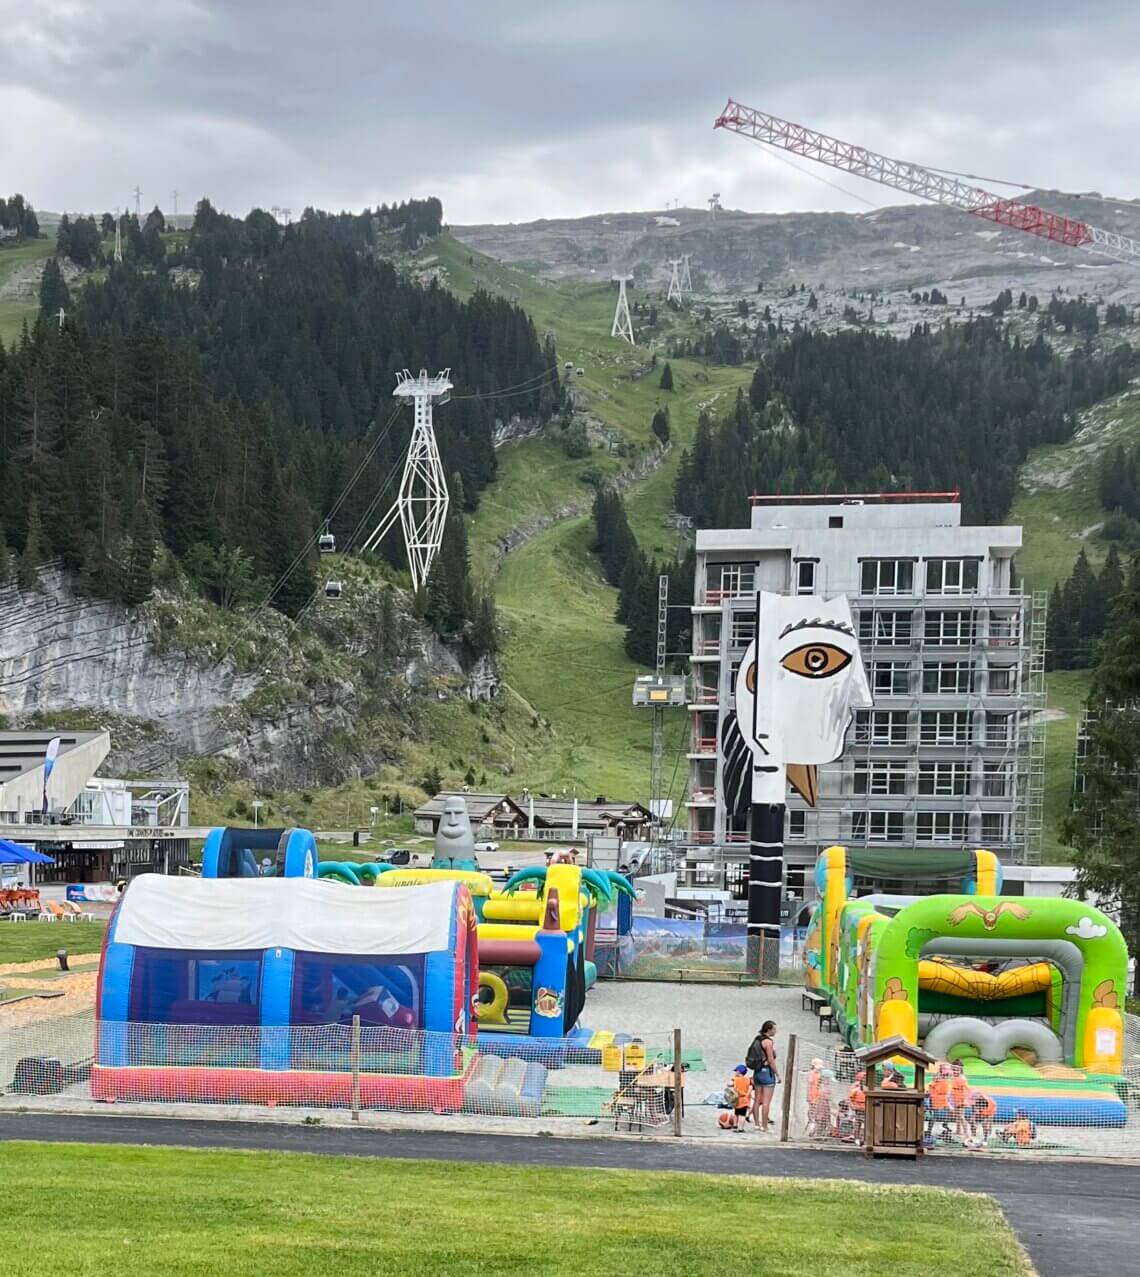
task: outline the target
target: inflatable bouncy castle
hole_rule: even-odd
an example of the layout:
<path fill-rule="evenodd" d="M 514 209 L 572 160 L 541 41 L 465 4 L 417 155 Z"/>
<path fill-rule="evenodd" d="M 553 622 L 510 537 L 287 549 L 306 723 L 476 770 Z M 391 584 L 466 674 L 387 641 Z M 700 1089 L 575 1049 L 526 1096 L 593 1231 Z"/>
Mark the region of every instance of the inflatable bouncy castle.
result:
<path fill-rule="evenodd" d="M 925 853 L 851 852 L 835 846 L 823 851 L 816 866 L 821 899 L 809 926 L 805 954 L 806 983 L 827 995 L 840 1030 L 853 1048 L 898 1034 L 940 1059 L 960 1062 L 970 1083 L 995 1099 L 999 1121 L 1022 1111 L 1037 1123 L 1123 1125 L 1127 1116 L 1123 1100 L 1124 1004 L 1128 956 L 1119 928 L 1104 913 L 1079 900 L 1001 896 L 1001 868 L 990 852 L 945 852 L 940 863 Z M 885 892 L 853 895 L 856 873 L 917 885 L 937 876 L 958 879 L 959 894 L 908 895 Z"/>
<path fill-rule="evenodd" d="M 91 1089 L 97 1098 L 186 1099 L 328 1104 L 349 1101 L 351 1049 L 359 1064 L 361 1103 L 449 1110 L 462 1106 L 464 1074 L 471 1064 L 478 965 L 474 907 L 463 883 L 444 882 L 387 891 L 369 891 L 306 877 L 192 879 L 143 874 L 130 883 L 110 921 L 98 978 L 98 1028 Z M 349 1042 L 354 1019 L 361 1025 L 358 1043 Z"/>

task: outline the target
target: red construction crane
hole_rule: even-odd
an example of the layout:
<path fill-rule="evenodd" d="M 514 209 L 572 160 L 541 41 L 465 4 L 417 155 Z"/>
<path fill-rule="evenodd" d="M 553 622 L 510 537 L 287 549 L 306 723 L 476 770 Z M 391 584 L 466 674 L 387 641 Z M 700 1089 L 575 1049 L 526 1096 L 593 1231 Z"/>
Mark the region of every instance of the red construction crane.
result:
<path fill-rule="evenodd" d="M 897 160 L 729 100 L 713 127 L 729 129 L 752 139 L 856 175 L 1057 243 L 1083 248 L 1125 262 L 1140 264 L 1140 241 L 1044 210 L 1019 200 L 1008 199 L 949 176 L 906 161 Z"/>

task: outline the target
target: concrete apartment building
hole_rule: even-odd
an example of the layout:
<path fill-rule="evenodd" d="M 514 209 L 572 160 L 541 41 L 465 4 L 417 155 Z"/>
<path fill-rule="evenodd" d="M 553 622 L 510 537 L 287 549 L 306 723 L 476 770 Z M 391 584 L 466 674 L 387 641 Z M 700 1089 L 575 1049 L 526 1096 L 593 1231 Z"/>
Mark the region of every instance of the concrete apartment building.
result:
<path fill-rule="evenodd" d="M 1039 713 L 1044 697 L 1045 596 L 1028 596 L 1016 582 L 1013 560 L 1022 543 L 1021 527 L 963 527 L 957 493 L 753 497 L 750 528 L 697 531 L 693 627 L 688 829 L 693 844 L 719 848 L 718 858 L 733 860 L 735 847 L 747 842 L 747 823 L 733 824 L 724 811 L 717 744 L 723 715 L 731 711 L 737 668 L 753 633 L 756 591 L 850 597 L 874 702 L 850 727 L 843 759 L 821 770 L 820 798 L 814 811 L 790 795 L 786 823 L 786 892 L 812 895 L 804 873 L 826 845 L 938 848 L 987 847 L 1011 864 L 1035 860 L 1041 825 L 1045 749 Z"/>

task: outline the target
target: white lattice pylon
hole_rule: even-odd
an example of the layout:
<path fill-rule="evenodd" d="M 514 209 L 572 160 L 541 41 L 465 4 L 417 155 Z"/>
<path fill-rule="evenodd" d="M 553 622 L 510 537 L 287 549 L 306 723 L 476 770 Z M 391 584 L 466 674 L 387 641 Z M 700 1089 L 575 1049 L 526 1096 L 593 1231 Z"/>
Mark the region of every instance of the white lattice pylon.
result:
<path fill-rule="evenodd" d="M 626 283 L 633 279 L 633 275 L 614 275 L 611 280 L 619 284 L 619 293 L 611 333 L 612 337 L 620 337 L 628 341 L 631 345 L 635 345 L 632 322 L 626 290 Z"/>
<path fill-rule="evenodd" d="M 680 279 L 680 290 L 684 293 L 692 294 L 693 289 L 690 266 L 690 254 L 684 254 L 681 260 L 682 264 Z"/>
<path fill-rule="evenodd" d="M 667 301 L 681 301 L 682 287 L 680 268 L 684 260 L 685 259 L 669 259 L 668 263 L 671 268 L 671 275 L 667 295 Z"/>
<path fill-rule="evenodd" d="M 398 518 L 401 524 L 414 587 L 418 591 L 427 580 L 433 560 L 441 545 L 449 504 L 449 494 L 434 432 L 433 405 L 447 403 L 452 387 L 448 368 L 432 378 L 423 369 L 415 379 L 407 370 L 398 374 L 394 397 L 413 400 L 414 423 L 398 494 L 394 503 L 363 545 L 365 551 L 374 550 Z"/>

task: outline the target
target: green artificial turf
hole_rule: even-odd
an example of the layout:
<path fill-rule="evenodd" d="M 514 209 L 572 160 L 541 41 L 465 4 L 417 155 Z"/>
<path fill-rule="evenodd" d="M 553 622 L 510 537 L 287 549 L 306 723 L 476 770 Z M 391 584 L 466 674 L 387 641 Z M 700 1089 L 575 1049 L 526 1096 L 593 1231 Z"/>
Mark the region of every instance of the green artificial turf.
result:
<path fill-rule="evenodd" d="M 0 964 L 28 962 L 46 958 L 54 958 L 59 949 L 66 949 L 70 955 L 96 953 L 101 950 L 106 923 L 99 921 L 58 922 L 46 923 L 34 921 L 20 923 L 0 922 Z"/>
<path fill-rule="evenodd" d="M 186 1277 L 272 1273 L 276 1277 L 485 1273 L 526 1275 L 667 1272 L 693 1277 L 810 1273 L 814 1277 L 979 1277 L 1032 1271 L 995 1204 L 985 1197 L 923 1188 L 830 1182 L 346 1158 L 285 1154 L 7 1143 L 0 1147 L 0 1174 L 13 1188 L 5 1215 L 4 1271 L 10 1276 Z"/>

